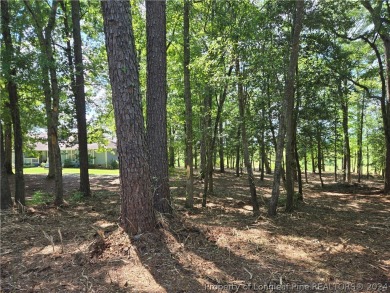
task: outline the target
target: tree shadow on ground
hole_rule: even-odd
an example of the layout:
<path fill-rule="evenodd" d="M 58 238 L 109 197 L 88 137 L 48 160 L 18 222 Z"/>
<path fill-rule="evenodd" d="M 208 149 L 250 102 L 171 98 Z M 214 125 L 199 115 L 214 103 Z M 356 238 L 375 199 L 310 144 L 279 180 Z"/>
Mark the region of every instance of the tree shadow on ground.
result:
<path fill-rule="evenodd" d="M 376 194 L 377 188 L 364 186 L 353 186 L 358 193 L 354 193 L 352 198 L 350 192 L 326 195 L 322 190 L 310 189 L 305 189 L 305 204 L 299 205 L 293 214 L 280 213 L 275 219 L 260 218 L 258 221 L 251 219 L 249 209 L 240 210 L 248 201 L 249 194 L 243 194 L 243 184 L 239 183 L 242 179 L 228 176 L 215 187 L 217 196 L 210 197 L 208 208 L 202 210 L 198 208 L 191 212 L 185 212 L 185 219 L 196 226 L 205 226 L 214 231 L 208 234 L 212 234 L 222 227 L 226 228 L 222 235 L 227 235 L 233 231 L 247 232 L 256 227 L 255 233 L 263 231 L 267 234 L 263 236 L 264 243 L 264 253 L 260 253 L 257 259 L 261 264 L 261 258 L 267 257 L 266 252 L 270 252 L 269 247 L 275 247 L 274 254 L 270 253 L 278 258 L 286 260 L 295 258 L 296 262 L 291 263 L 285 267 L 292 269 L 304 259 L 318 270 L 317 279 L 322 280 L 335 280 L 345 282 L 377 279 L 379 283 L 390 278 L 388 261 L 390 248 L 385 240 L 390 230 L 388 215 L 390 203 L 388 197 L 372 195 L 373 190 Z M 241 236 L 242 240 L 230 246 L 230 251 L 239 254 L 246 247 L 252 246 L 261 247 L 262 240 L 258 239 L 249 245 L 251 240 Z M 309 275 L 302 275 L 296 279 L 306 282 L 310 281 Z M 342 269 L 349 271 L 349 275 L 339 274 Z M 262 206 L 261 212 L 265 215 L 266 209 Z M 245 259 L 251 254 L 247 253 Z M 228 185 L 230 190 L 225 190 Z"/>
<path fill-rule="evenodd" d="M 389 246 L 388 238 L 390 225 L 388 216 L 390 207 L 390 197 L 357 193 L 353 194 L 329 190 L 319 190 L 309 185 L 305 186 L 305 204 L 298 205 L 292 214 L 282 213 L 280 207 L 277 217 L 270 219 L 266 217 L 253 218 L 250 207 L 250 199 L 245 176 L 236 179 L 232 173 L 215 177 L 215 194 L 209 197 L 208 208 L 201 208 L 202 182 L 196 183 L 196 207 L 192 210 L 183 209 L 184 192 L 183 179 L 173 183 L 172 195 L 177 208 L 173 218 L 158 217 L 161 228 L 152 234 L 145 234 L 129 238 L 117 225 L 119 215 L 118 176 L 99 177 L 93 178 L 93 198 L 76 202 L 70 202 L 70 206 L 58 209 L 50 205 L 30 207 L 25 214 L 2 215 L 1 260 L 1 273 L 2 289 L 12 292 L 21 289 L 40 292 L 83 292 L 89 287 L 90 292 L 203 292 L 218 285 L 240 285 L 243 292 L 245 283 L 256 284 L 259 293 L 259 286 L 281 284 L 303 284 L 323 282 L 383 282 L 390 279 Z M 271 181 L 267 180 L 257 189 L 263 191 L 265 197 L 269 196 Z M 99 230 L 103 231 L 104 245 L 100 251 L 95 244 L 99 242 Z M 78 180 L 72 177 L 68 181 L 68 189 L 78 185 Z M 57 230 L 61 231 L 66 253 L 59 253 L 62 244 Z M 54 253 L 49 239 L 44 236 L 43 231 L 53 238 L 55 249 Z M 266 215 L 266 206 L 261 206 L 261 214 Z"/>

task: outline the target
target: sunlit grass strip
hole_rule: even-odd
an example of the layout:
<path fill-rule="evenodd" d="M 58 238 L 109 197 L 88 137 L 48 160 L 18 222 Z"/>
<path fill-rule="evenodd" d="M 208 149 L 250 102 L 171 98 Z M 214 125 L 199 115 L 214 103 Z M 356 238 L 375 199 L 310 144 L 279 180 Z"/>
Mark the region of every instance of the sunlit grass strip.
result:
<path fill-rule="evenodd" d="M 119 170 L 99 169 L 89 169 L 89 174 L 92 175 L 113 175 L 118 176 L 119 174 Z M 34 175 L 43 174 L 48 174 L 48 170 L 47 168 L 39 167 L 32 167 L 30 168 L 24 168 L 24 174 Z M 80 172 L 81 171 L 77 168 L 63 168 L 62 170 L 63 174 L 79 174 Z"/>

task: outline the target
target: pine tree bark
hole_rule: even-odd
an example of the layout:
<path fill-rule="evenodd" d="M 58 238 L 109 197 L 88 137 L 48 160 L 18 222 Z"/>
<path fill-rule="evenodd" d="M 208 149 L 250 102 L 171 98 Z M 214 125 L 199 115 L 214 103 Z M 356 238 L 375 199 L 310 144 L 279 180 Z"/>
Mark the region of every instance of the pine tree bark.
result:
<path fill-rule="evenodd" d="M 19 102 L 18 90 L 16 82 L 14 80 L 16 76 L 16 68 L 11 66 L 14 55 L 14 51 L 10 28 L 10 19 L 8 1 L 1 1 L 1 15 L 2 33 L 5 50 L 4 54 L 2 57 L 2 69 L 5 76 L 9 99 L 9 107 L 11 112 L 11 116 L 13 128 L 14 140 L 15 164 L 15 202 L 24 206 L 25 204 L 25 184 L 23 170 L 23 135 L 20 117 Z"/>
<path fill-rule="evenodd" d="M 142 110 L 138 68 L 131 14 L 131 9 L 129 1 L 114 1 L 101 1 L 103 15 L 105 39 L 107 52 L 110 78 L 112 90 L 112 97 L 115 115 L 116 130 L 118 142 L 118 148 L 121 188 L 121 215 L 120 222 L 125 231 L 130 234 L 142 233 L 153 230 L 155 226 L 155 217 L 153 209 L 153 197 L 151 187 L 146 140 Z"/>
<path fill-rule="evenodd" d="M 74 89 L 76 112 L 78 135 L 79 154 L 80 172 L 80 191 L 85 197 L 89 197 L 91 195 L 89 178 L 88 146 L 86 119 L 86 102 L 85 91 L 84 70 L 82 48 L 82 44 L 80 24 L 80 4 L 79 0 L 71 0 L 74 46 L 75 68 L 75 80 Z"/>
<path fill-rule="evenodd" d="M 166 0 L 158 1 L 146 0 L 146 23 L 147 45 L 147 84 L 146 97 L 147 107 L 146 111 L 147 115 L 147 142 L 149 150 L 149 161 L 154 201 L 154 208 L 161 213 L 171 213 L 169 182 L 168 157 L 167 140 L 167 91 L 166 86 L 167 82 L 166 51 Z"/>
<path fill-rule="evenodd" d="M 183 19 L 183 28 L 184 50 L 183 55 L 184 79 L 184 94 L 185 104 L 186 112 L 185 110 L 186 124 L 186 155 L 187 159 L 186 170 L 187 181 L 186 186 L 186 201 L 185 206 L 192 209 L 194 200 L 193 197 L 193 140 L 192 115 L 192 103 L 191 98 L 190 75 L 190 67 L 189 69 L 190 61 L 190 23 L 189 19 L 190 5 L 191 5 L 190 0 L 184 0 Z"/>

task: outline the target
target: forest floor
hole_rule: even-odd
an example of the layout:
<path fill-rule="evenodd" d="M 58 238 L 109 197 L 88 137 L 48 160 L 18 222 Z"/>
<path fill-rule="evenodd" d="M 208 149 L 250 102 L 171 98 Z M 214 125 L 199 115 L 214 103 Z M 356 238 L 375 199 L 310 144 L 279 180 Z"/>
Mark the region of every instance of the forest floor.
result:
<path fill-rule="evenodd" d="M 282 204 L 275 219 L 266 217 L 266 204 L 271 192 L 272 176 L 267 176 L 263 182 L 256 180 L 257 190 L 263 197 L 260 217 L 255 219 L 252 215 L 246 175 L 236 179 L 233 173 L 215 174 L 215 186 L 213 196 L 209 198 L 207 208 L 201 208 L 202 182 L 196 181 L 195 206 L 193 210 L 184 209 L 185 182 L 183 170 L 177 169 L 170 181 L 175 215 L 168 217 L 157 215 L 160 226 L 155 232 L 128 237 L 117 225 L 119 216 L 119 180 L 117 176 L 91 176 L 92 198 L 83 201 L 76 191 L 78 186 L 78 175 L 64 175 L 64 184 L 68 205 L 61 208 L 54 207 L 45 193 L 53 191 L 53 183 L 47 180 L 44 175 L 26 175 L 27 196 L 32 199 L 23 214 L 15 211 L 1 212 L 1 292 L 225 292 L 390 292 L 390 197 L 382 194 L 383 182 L 372 179 L 350 185 L 332 182 L 332 175 L 325 175 L 325 187 L 321 188 L 317 175 L 310 175 L 308 184 L 304 184 L 304 202 L 297 205 L 293 213 L 284 213 Z"/>

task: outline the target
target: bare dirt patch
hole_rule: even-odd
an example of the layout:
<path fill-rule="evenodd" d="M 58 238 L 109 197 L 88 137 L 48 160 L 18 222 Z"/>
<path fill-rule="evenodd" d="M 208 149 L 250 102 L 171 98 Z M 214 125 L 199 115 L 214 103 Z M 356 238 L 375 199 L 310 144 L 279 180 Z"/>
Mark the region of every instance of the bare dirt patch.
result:
<path fill-rule="evenodd" d="M 114 176 L 91 176 L 92 199 L 74 201 L 74 195 L 78 187 L 78 175 L 64 175 L 64 184 L 68 207 L 57 208 L 49 203 L 31 206 L 22 215 L 14 211 L 1 212 L 1 292 L 203 292 L 207 291 L 226 292 L 246 292 L 299 291 L 289 287 L 278 287 L 290 290 L 275 290 L 277 285 L 302 286 L 312 284 L 345 284 L 318 290 L 313 287 L 300 287 L 301 292 L 351 292 L 345 285 L 365 284 L 359 292 L 369 292 L 369 284 L 381 284 L 383 289 L 390 290 L 390 198 L 380 193 L 381 182 L 365 181 L 361 184 L 347 185 L 332 183 L 331 178 L 327 178 L 325 189 L 321 189 L 315 177 L 310 178 L 304 189 L 305 202 L 298 204 L 294 212 L 286 215 L 280 207 L 278 216 L 272 219 L 266 217 L 266 208 L 263 203 L 260 218 L 253 218 L 251 211 L 249 193 L 245 176 L 237 178 L 230 173 L 216 174 L 214 193 L 209 199 L 207 208 L 201 208 L 201 182 L 196 182 L 196 204 L 193 210 L 184 209 L 185 180 L 179 174 L 171 178 L 171 188 L 175 212 L 173 216 L 158 215 L 159 225 L 155 232 L 132 236 L 127 235 L 117 226 L 119 215 L 119 179 Z M 30 198 L 36 191 L 51 192 L 54 184 L 42 175 L 26 175 L 27 194 Z M 263 182 L 257 180 L 258 192 L 263 194 L 265 203 L 270 193 L 271 177 Z"/>

